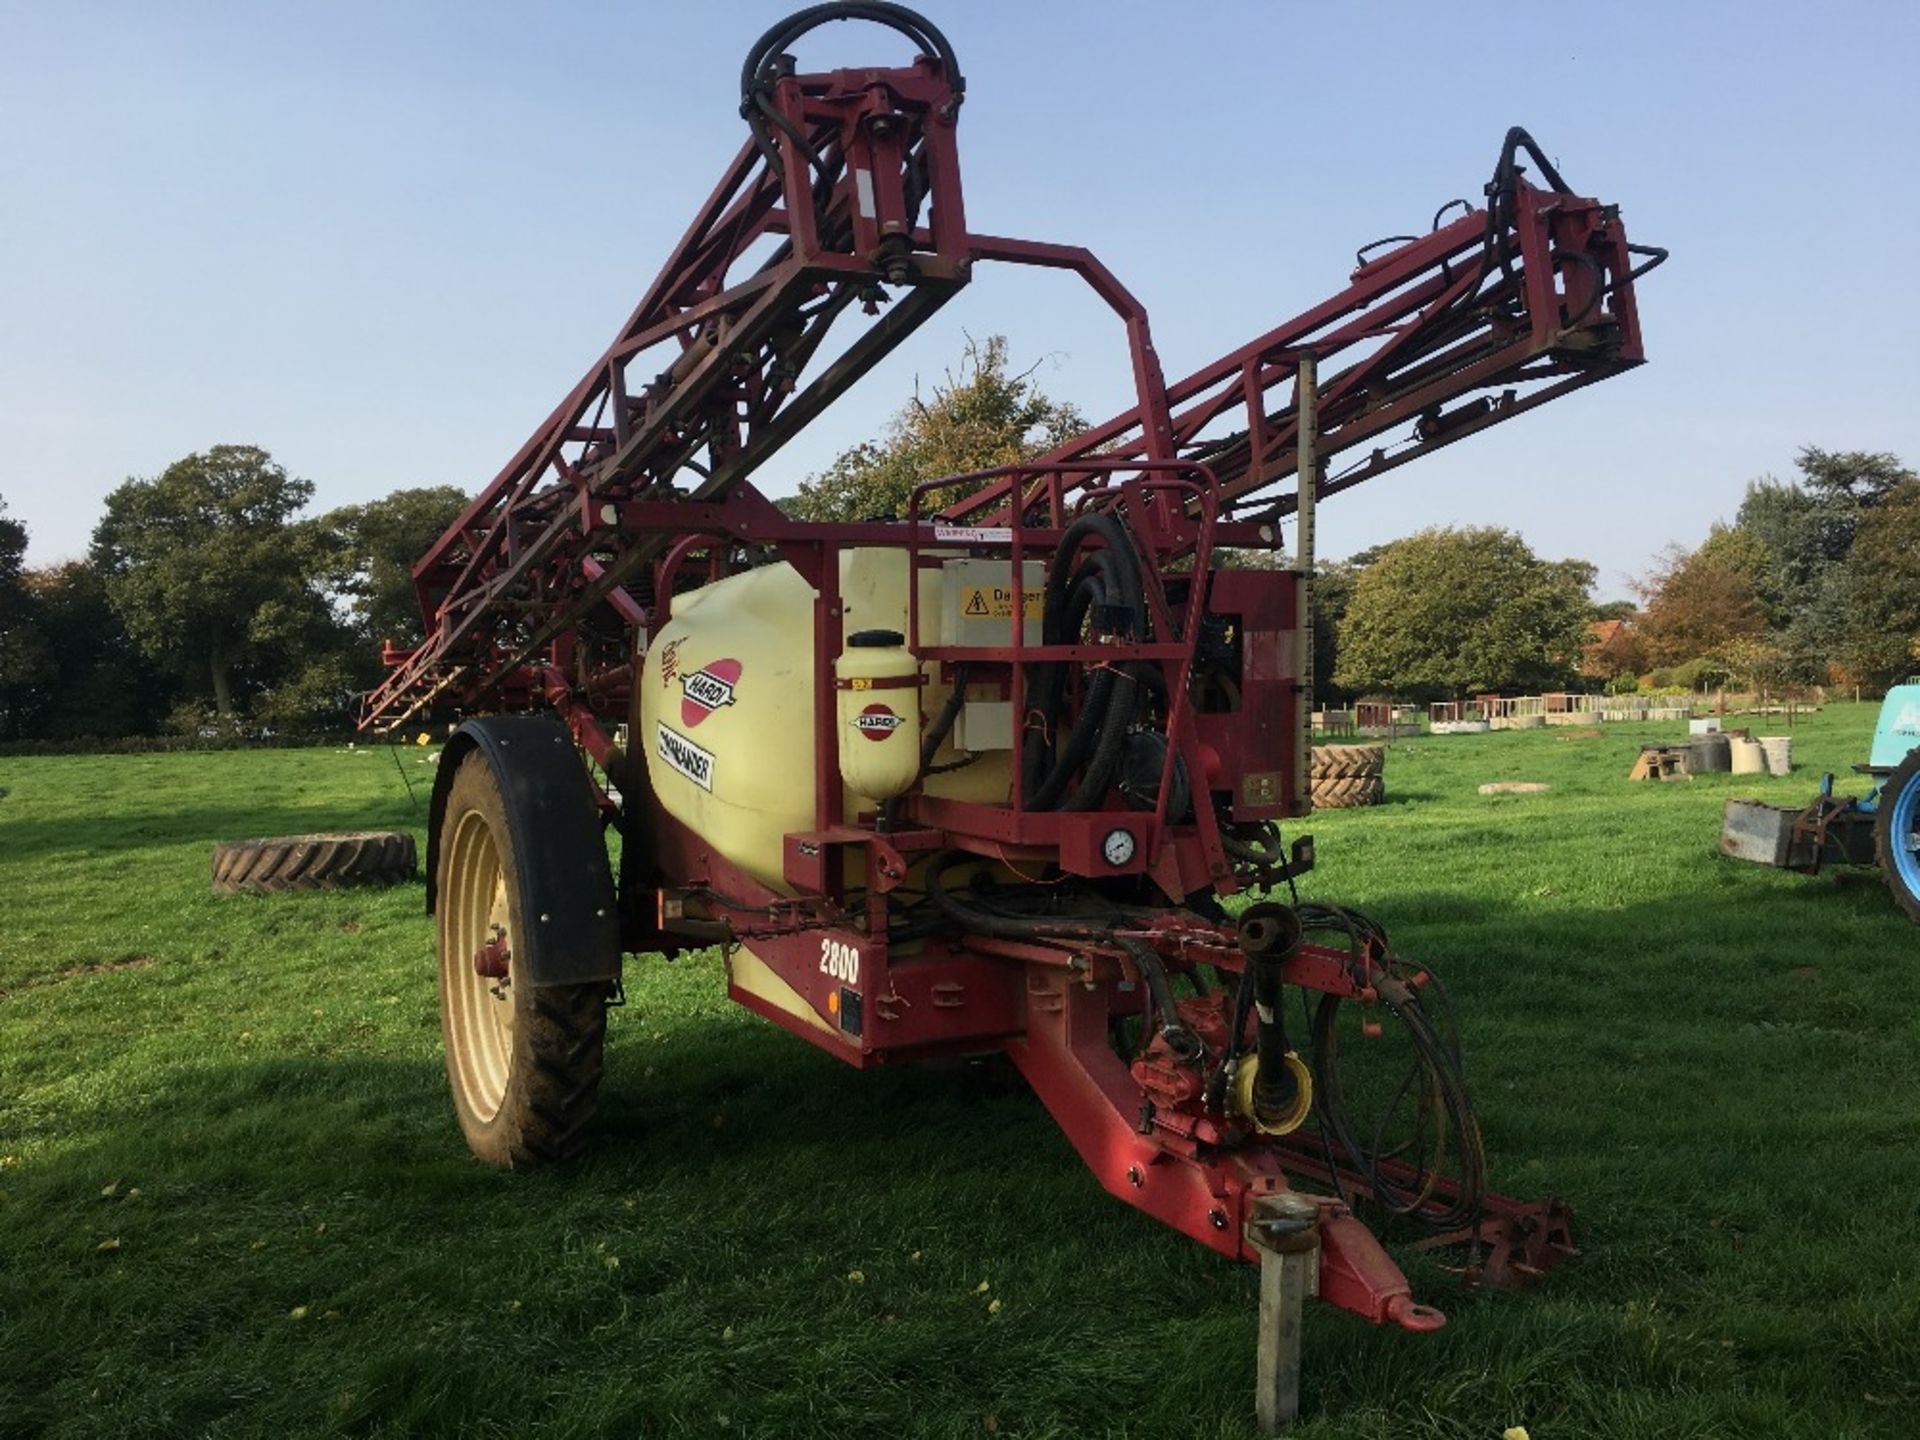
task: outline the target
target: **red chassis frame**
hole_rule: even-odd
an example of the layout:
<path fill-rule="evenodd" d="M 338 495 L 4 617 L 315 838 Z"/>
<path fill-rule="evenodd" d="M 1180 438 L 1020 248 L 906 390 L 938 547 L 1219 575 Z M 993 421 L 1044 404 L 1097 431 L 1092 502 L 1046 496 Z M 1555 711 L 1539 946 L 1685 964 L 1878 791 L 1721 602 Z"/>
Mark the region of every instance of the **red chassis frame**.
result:
<path fill-rule="evenodd" d="M 806 1002 L 799 1017 L 733 983 L 732 998 L 855 1066 L 1003 1050 L 1018 1066 L 1107 1190 L 1223 1254 L 1250 1260 L 1249 1206 L 1301 1174 L 1335 1188 L 1322 1204 L 1320 1296 L 1371 1319 L 1424 1330 L 1440 1324 L 1341 1198 L 1368 1194 L 1365 1178 L 1297 1143 L 1261 1135 L 1152 1047 L 1129 1065 L 1110 1044 L 1110 1020 L 1137 1011 L 1146 975 L 1127 943 L 934 935 L 897 954 L 888 939 L 889 899 L 921 861 L 957 849 L 1030 873 L 1152 883 L 1165 905 L 1127 931 L 1172 973 L 1244 971 L 1233 928 L 1180 903 L 1273 879 L 1230 855 L 1221 828 L 1299 816 L 1306 807 L 1305 576 L 1298 569 L 1215 570 L 1216 548 L 1278 550 L 1280 522 L 1301 506 L 1641 361 L 1633 256 L 1615 210 L 1572 194 L 1520 131 L 1509 136 L 1486 205 L 1358 265 L 1346 290 L 1173 385 L 1164 382 L 1144 308 L 1087 250 L 972 234 L 965 225 L 955 133 L 962 92 L 950 53 L 902 68 L 791 73 L 750 84 L 743 111 L 763 118 L 608 351 L 414 569 L 428 641 L 387 657 L 394 673 L 367 701 L 362 727 L 389 731 L 430 709 L 555 708 L 600 776 L 602 809 L 622 834 L 623 945 L 638 952 L 741 943 Z M 1004 647 L 926 644 L 915 603 L 909 644 L 924 662 L 1002 685 L 1018 716 L 1030 665 L 1129 666 L 1158 674 L 1165 697 L 1164 755 L 1153 809 L 1040 810 L 964 803 L 910 791 L 889 815 L 843 814 L 832 666 L 843 645 L 838 556 L 850 547 L 902 547 L 914 571 L 958 550 L 1010 564 L 1017 618 L 1022 561 L 1049 558 L 1074 520 L 1096 511 L 1122 519 L 1148 579 L 1149 634 L 1091 644 L 1029 646 L 1016 619 Z M 1133 408 L 1032 465 L 921 487 L 905 523 L 815 524 L 791 519 L 749 483 L 752 472 L 968 282 L 981 259 L 1066 269 L 1086 280 L 1124 321 L 1137 396 Z M 761 885 L 658 806 L 642 762 L 621 752 L 610 727 L 629 713 L 640 656 L 696 557 L 715 580 L 741 563 L 786 562 L 814 587 L 814 826 L 785 838 L 785 893 Z M 1562 1212 L 1490 1196 L 1467 1237 L 1492 1246 L 1489 1279 L 1520 1278 L 1570 1254 Z M 1372 960 L 1308 944 L 1286 961 L 1287 983 L 1364 1002 L 1374 998 Z M 1227 621 L 1237 637 L 1236 703 L 1196 706 L 1190 690 L 1204 626 Z M 857 311 L 877 318 L 835 360 L 819 363 L 829 329 Z M 1180 1002 L 1195 1032 L 1224 1033 L 1218 999 Z M 823 970 L 823 941 L 858 957 L 857 988 Z M 1140 838 L 1132 857 L 1110 865 L 1100 839 L 1122 825 Z M 1326 369 L 1316 409 L 1301 402 L 1298 372 L 1308 356 Z M 1530 153 L 1552 188 L 1535 188 L 1514 162 Z M 1172 812 L 1180 776 L 1194 795 L 1190 819 Z M 1349 450 L 1362 458 L 1331 475 L 1325 462 Z M 1373 443 L 1403 425 L 1412 433 L 1394 449 Z"/>

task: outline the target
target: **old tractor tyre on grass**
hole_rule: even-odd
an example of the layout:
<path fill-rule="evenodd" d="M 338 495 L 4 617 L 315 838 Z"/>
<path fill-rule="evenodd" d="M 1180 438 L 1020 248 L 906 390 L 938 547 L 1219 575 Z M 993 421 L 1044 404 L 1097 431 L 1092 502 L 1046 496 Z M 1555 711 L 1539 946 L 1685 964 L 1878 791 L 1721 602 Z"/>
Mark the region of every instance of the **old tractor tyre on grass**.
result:
<path fill-rule="evenodd" d="M 1313 809 L 1360 808 L 1380 805 L 1384 799 L 1384 781 L 1380 775 L 1359 777 L 1318 778 L 1313 781 L 1311 796 Z"/>
<path fill-rule="evenodd" d="M 417 866 L 415 842 L 411 834 L 400 832 L 361 832 L 258 838 L 215 844 L 212 854 L 212 888 L 215 893 L 273 893 L 387 885 L 413 880 Z"/>
<path fill-rule="evenodd" d="M 1875 829 L 1876 858 L 1898 908 L 1913 922 L 1920 923 L 1920 749 L 1913 750 L 1894 770 L 1881 787 Z"/>
<path fill-rule="evenodd" d="M 612 882 L 601 848 L 599 874 L 582 874 L 569 881 L 573 893 L 533 893 L 532 869 L 517 858 L 543 842 L 538 834 L 515 834 L 490 758 L 476 749 L 465 755 L 448 793 L 438 844 L 437 904 L 439 989 L 448 1075 L 460 1127 L 474 1155 L 491 1164 L 519 1170 L 566 1160 L 579 1153 L 597 1106 L 603 1063 L 608 983 L 534 984 L 530 955 L 538 928 L 564 906 L 611 906 Z M 589 806 L 581 822 L 597 824 Z"/>
<path fill-rule="evenodd" d="M 1310 776 L 1316 784 L 1324 779 L 1362 778 L 1379 776 L 1383 773 L 1385 758 L 1384 746 L 1326 745 L 1313 747 L 1310 762 Z"/>

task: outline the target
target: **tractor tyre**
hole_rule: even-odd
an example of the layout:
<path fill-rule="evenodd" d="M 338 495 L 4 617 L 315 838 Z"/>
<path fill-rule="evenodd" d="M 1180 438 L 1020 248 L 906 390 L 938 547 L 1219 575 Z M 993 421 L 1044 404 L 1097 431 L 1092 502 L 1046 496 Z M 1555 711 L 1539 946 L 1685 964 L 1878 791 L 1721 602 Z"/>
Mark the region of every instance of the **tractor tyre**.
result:
<path fill-rule="evenodd" d="M 576 893 L 532 895 L 517 856 L 542 843 L 541 836 L 513 833 L 498 779 L 486 755 L 477 749 L 465 755 L 449 790 L 438 839 L 437 907 L 439 991 L 448 1075 L 459 1125 L 475 1157 L 502 1168 L 527 1169 L 572 1159 L 583 1148 L 602 1077 L 609 983 L 535 985 L 528 972 L 526 928 L 565 906 L 609 904 L 613 888 L 602 848 L 599 873 L 575 878 Z"/>
<path fill-rule="evenodd" d="M 1310 764 L 1310 776 L 1316 783 L 1325 779 L 1366 778 L 1382 775 L 1385 762 L 1384 746 L 1327 745 L 1312 747 Z"/>
<path fill-rule="evenodd" d="M 1920 748 L 1909 753 L 1882 785 L 1875 828 L 1876 857 L 1897 907 L 1914 923 L 1920 924 Z"/>
<path fill-rule="evenodd" d="M 1359 808 L 1380 805 L 1384 799 L 1384 782 L 1382 777 L 1377 775 L 1368 777 L 1346 777 L 1315 779 L 1311 793 L 1312 806 L 1316 809 Z"/>
<path fill-rule="evenodd" d="M 212 851 L 212 890 L 217 894 L 325 890 L 394 884 L 413 880 L 417 867 L 415 842 L 412 834 L 400 832 L 364 832 L 276 837 L 217 843 Z"/>

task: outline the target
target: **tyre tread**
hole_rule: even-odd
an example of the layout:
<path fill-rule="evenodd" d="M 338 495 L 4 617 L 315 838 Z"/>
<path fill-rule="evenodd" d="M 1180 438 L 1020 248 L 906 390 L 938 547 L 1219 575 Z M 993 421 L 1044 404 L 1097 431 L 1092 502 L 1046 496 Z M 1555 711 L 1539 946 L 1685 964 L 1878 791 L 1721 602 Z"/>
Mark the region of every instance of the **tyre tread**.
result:
<path fill-rule="evenodd" d="M 1908 888 L 1895 868 L 1893 827 L 1891 821 L 1895 799 L 1911 786 L 1920 786 L 1920 749 L 1915 749 L 1897 766 L 1881 787 L 1878 816 L 1874 829 L 1875 856 L 1896 907 L 1912 922 L 1920 925 L 1920 894 Z"/>
<path fill-rule="evenodd" d="M 214 893 L 229 894 L 243 892 L 266 894 L 394 884 L 413 880 L 417 872 L 417 853 L 413 835 L 403 832 L 351 832 L 251 839 L 217 843 L 212 851 L 211 882 Z"/>

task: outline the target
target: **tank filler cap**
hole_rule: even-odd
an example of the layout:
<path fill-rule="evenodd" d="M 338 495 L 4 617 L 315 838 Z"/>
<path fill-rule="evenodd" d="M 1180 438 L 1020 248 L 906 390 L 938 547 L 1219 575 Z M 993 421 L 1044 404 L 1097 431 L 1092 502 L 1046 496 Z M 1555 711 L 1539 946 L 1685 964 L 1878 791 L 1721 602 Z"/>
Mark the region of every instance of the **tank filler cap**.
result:
<path fill-rule="evenodd" d="M 846 638 L 846 645 L 851 648 L 886 648 L 903 646 L 906 638 L 902 632 L 886 629 L 872 629 L 855 632 Z"/>

